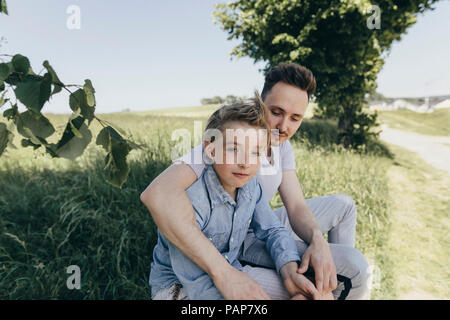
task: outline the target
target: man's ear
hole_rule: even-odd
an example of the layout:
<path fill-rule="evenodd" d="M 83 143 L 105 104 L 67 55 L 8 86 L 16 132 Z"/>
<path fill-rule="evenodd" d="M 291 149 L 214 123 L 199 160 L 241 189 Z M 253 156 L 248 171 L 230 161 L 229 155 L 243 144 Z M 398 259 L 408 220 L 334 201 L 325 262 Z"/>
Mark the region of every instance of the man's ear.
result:
<path fill-rule="evenodd" d="M 207 159 L 210 164 L 214 163 L 215 151 L 214 149 L 215 145 L 216 144 L 209 142 L 211 141 L 204 141 L 204 145 L 205 151 L 204 151 L 208 159 Z"/>

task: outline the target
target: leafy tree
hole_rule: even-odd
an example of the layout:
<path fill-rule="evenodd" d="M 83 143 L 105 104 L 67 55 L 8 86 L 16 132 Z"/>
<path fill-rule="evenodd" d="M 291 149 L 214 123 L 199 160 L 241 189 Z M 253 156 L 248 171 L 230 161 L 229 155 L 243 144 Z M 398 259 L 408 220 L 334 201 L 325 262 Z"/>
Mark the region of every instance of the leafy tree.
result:
<path fill-rule="evenodd" d="M 99 119 L 95 114 L 95 90 L 90 80 L 86 79 L 83 85 L 67 85 L 62 82 L 48 61 L 43 61 L 43 66 L 46 71 L 44 75 L 36 74 L 32 69 L 28 58 L 20 54 L 12 55 L 0 54 L 0 108 L 10 106 L 2 114 L 9 122 L 8 125 L 0 121 L 0 157 L 7 147 L 17 148 L 13 145 L 13 127 L 23 138 L 21 142 L 22 147 L 44 148 L 51 157 L 74 160 L 80 156 L 93 138 L 89 126 L 95 118 L 103 127 L 97 136 L 96 141 L 97 145 L 102 146 L 107 152 L 104 169 L 107 176 L 107 182 L 117 187 L 121 187 L 126 180 L 130 169 L 126 161 L 127 156 L 131 150 L 142 147 L 141 146 L 121 136 L 116 128 L 106 121 Z M 40 112 L 44 105 L 52 96 L 61 92 L 63 90 L 69 92 L 69 105 L 73 113 L 69 118 L 61 137 L 57 143 L 50 143 L 46 140 L 56 132 L 51 122 Z M 0 0 L 0 13 L 8 14 L 5 0 Z M 18 103 L 23 104 L 27 110 L 19 113 Z M 15 96 L 14 103 L 11 97 Z"/>
<path fill-rule="evenodd" d="M 230 104 L 237 103 L 237 102 L 246 100 L 248 98 L 245 96 L 240 96 L 242 97 L 232 95 L 228 95 L 224 98 L 219 96 L 215 96 L 211 98 L 205 98 L 201 99 L 201 104 L 203 105 L 216 104 L 224 104 L 222 103 Z"/>
<path fill-rule="evenodd" d="M 240 0 L 216 6 L 215 19 L 228 34 L 228 39 L 242 39 L 241 43 L 232 50 L 231 55 L 236 57 L 249 56 L 256 61 L 266 61 L 265 71 L 281 62 L 295 62 L 306 66 L 312 70 L 317 80 L 317 87 L 315 98 L 318 104 L 317 117 L 338 118 L 338 142 L 347 147 L 360 147 L 376 134 L 370 130 L 376 123 L 376 114 L 371 115 L 364 112 L 365 95 L 375 92 L 376 86 L 376 78 L 384 63 L 385 56 L 394 40 L 400 40 L 405 31 L 416 22 L 418 14 L 430 9 L 435 0 L 380 0 L 373 3 L 379 7 L 371 7 L 372 3 L 367 0 Z"/>

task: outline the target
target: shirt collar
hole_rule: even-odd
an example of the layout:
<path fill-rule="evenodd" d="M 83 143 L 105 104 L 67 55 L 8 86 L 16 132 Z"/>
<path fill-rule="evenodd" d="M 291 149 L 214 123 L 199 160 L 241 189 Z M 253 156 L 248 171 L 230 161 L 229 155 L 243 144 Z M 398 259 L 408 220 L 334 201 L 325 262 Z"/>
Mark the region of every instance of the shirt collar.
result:
<path fill-rule="evenodd" d="M 231 204 L 231 205 L 235 205 L 236 203 L 231 197 L 224 189 L 212 165 L 206 165 L 205 176 L 205 181 L 213 206 L 217 204 L 223 204 L 227 202 Z M 251 197 L 249 187 L 249 182 L 242 187 L 238 189 L 237 196 L 238 202 L 242 195 L 249 200 Z"/>

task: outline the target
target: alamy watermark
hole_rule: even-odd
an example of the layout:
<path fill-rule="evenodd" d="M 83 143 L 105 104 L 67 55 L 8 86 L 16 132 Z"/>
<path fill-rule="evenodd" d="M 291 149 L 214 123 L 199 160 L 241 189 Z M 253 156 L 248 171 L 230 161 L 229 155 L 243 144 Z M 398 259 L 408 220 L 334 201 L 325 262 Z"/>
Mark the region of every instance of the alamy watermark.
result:
<path fill-rule="evenodd" d="M 79 266 L 77 265 L 71 265 L 67 267 L 66 272 L 66 273 L 71 275 L 67 278 L 66 285 L 69 290 L 77 289 L 77 290 L 81 289 L 81 271 Z"/>
<path fill-rule="evenodd" d="M 77 30 L 81 29 L 81 10 L 79 6 L 77 5 L 71 5 L 67 7 L 66 13 L 69 15 L 66 22 L 66 25 L 69 30 Z"/>
<path fill-rule="evenodd" d="M 366 9 L 366 13 L 371 14 L 371 16 L 367 19 L 366 24 L 368 28 L 372 30 L 375 29 L 381 29 L 381 10 L 379 6 L 377 5 L 371 5 Z"/>

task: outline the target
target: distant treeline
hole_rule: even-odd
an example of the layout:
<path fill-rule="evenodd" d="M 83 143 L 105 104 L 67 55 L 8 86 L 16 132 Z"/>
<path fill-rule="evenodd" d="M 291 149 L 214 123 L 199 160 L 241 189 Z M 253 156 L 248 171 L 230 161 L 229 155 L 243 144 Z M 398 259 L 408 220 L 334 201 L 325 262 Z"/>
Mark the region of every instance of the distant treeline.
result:
<path fill-rule="evenodd" d="M 246 96 L 242 96 L 228 95 L 225 97 L 215 96 L 211 98 L 205 98 L 201 99 L 201 103 L 202 105 L 219 104 L 231 104 L 246 100 L 249 98 Z"/>

